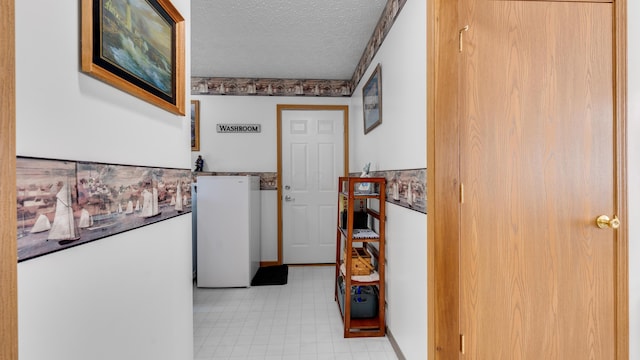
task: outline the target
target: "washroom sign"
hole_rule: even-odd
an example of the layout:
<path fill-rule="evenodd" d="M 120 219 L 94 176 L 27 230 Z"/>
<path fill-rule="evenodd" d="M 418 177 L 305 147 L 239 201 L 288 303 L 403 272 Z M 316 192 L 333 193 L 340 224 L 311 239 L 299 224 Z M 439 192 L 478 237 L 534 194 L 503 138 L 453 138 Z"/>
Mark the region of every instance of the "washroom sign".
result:
<path fill-rule="evenodd" d="M 216 127 L 218 133 L 261 133 L 261 124 L 217 124 Z"/>

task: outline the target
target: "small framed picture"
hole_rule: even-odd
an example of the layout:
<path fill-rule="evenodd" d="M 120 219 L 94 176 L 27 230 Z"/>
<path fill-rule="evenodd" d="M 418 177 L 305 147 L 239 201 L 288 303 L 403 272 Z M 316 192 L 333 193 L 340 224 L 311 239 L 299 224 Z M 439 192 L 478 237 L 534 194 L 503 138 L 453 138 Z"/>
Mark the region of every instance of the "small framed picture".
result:
<path fill-rule="evenodd" d="M 381 70 L 380 64 L 378 64 L 363 88 L 363 107 L 364 133 L 366 134 L 382 123 L 382 93 Z"/>
<path fill-rule="evenodd" d="M 191 103 L 190 115 L 191 121 L 191 151 L 200 151 L 200 125 L 199 127 L 200 121 L 200 100 L 192 100 Z"/>

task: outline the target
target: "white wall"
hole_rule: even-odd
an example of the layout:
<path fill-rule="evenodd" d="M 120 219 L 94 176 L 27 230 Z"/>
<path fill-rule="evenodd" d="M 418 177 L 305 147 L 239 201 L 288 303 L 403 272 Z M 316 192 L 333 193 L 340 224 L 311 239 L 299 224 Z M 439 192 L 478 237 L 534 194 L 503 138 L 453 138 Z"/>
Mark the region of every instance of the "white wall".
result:
<path fill-rule="evenodd" d="M 350 172 L 359 172 L 366 163 L 371 162 L 371 170 L 385 170 L 426 168 L 426 1 L 407 1 L 398 18 L 353 95 L 350 110 Z M 426 288 L 427 278 L 426 215 L 387 203 L 387 300 L 388 304 L 387 323 L 389 329 L 407 359 L 427 359 L 427 297 Z M 365 136 L 362 117 L 362 87 L 378 63 L 381 63 L 382 81 L 382 123 Z"/>
<path fill-rule="evenodd" d="M 268 262 L 274 262 L 278 260 L 277 231 L 277 191 L 269 190 L 265 191 L 261 191 L 261 261 Z"/>
<path fill-rule="evenodd" d="M 426 168 L 426 4 L 422 1 L 407 1 L 398 18 L 353 94 L 350 110 L 350 139 L 351 155 L 350 164 L 352 172 L 360 172 L 366 163 L 371 162 L 371 170 L 384 170 Z M 364 136 L 362 108 L 362 88 L 379 62 L 381 64 L 382 82 L 382 123 Z"/>
<path fill-rule="evenodd" d="M 204 171 L 223 171 L 277 172 L 277 147 L 276 108 L 278 104 L 333 105 L 349 105 L 349 97 L 342 98 L 290 97 L 216 96 L 193 96 L 192 100 L 200 100 L 200 151 L 191 153 L 192 165 L 199 154 L 205 159 Z M 216 124 L 226 123 L 261 124 L 261 133 L 249 134 L 216 133 Z"/>
<path fill-rule="evenodd" d="M 204 171 L 225 172 L 277 172 L 277 104 L 333 105 L 348 105 L 351 98 L 279 97 L 227 96 L 193 96 L 192 100 L 200 100 L 200 151 L 191 153 L 192 165 L 199 154 L 205 159 Z M 277 261 L 277 190 L 266 190 L 262 192 L 261 261 Z M 216 124 L 247 123 L 261 125 L 261 133 L 249 134 L 216 133 Z"/>
<path fill-rule="evenodd" d="M 191 215 L 175 218 L 18 264 L 19 355 L 21 360 L 152 359 L 191 359 L 192 355 Z M 179 168 L 191 168 L 188 118 L 176 116 L 81 73 L 79 61 L 79 1 L 16 1 L 17 155 L 25 156 Z M 189 24 L 190 0 L 172 0 L 187 22 L 186 46 L 188 65 L 190 44 Z"/>
<path fill-rule="evenodd" d="M 640 2 L 629 0 L 627 4 L 628 8 L 628 93 L 628 116 L 627 120 L 628 126 L 628 201 L 629 211 L 627 220 L 629 228 L 629 289 L 630 331 L 629 335 L 630 341 L 630 360 L 640 360 L 640 342 L 636 341 L 640 338 L 640 260 L 640 224 L 637 220 L 640 216 L 640 164 L 640 113 L 640 67 L 636 64 L 640 64 L 640 44 L 636 41 L 640 36 L 640 25 L 636 20 L 640 13 Z"/>

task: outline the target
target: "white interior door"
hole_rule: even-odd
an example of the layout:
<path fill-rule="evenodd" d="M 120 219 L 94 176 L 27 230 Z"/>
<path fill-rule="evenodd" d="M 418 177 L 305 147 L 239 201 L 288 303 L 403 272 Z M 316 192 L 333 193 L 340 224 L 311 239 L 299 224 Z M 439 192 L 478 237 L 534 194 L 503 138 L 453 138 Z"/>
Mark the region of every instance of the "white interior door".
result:
<path fill-rule="evenodd" d="M 335 245 L 337 213 L 337 179 L 344 174 L 344 110 L 283 110 L 281 130 L 282 134 L 282 207 L 282 232 L 283 262 L 289 264 L 330 263 L 335 261 Z"/>

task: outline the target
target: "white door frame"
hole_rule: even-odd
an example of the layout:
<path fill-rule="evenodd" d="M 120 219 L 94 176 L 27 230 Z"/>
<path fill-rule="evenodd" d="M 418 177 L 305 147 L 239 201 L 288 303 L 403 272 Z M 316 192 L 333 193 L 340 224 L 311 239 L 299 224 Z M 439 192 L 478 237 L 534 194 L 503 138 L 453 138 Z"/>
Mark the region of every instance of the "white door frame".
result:
<path fill-rule="evenodd" d="M 348 174 L 349 164 L 348 165 L 349 154 L 348 139 L 349 113 L 349 109 L 348 105 L 309 105 L 287 104 L 278 104 L 277 107 L 277 185 L 277 219 L 278 233 L 277 237 L 278 251 L 277 265 L 283 264 L 283 221 L 282 196 L 282 115 L 283 111 L 290 110 L 331 111 L 343 111 L 343 118 L 344 134 L 343 138 L 344 144 L 344 175 Z M 263 263 L 263 261 L 262 265 L 271 265 Z"/>

